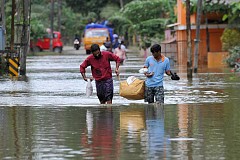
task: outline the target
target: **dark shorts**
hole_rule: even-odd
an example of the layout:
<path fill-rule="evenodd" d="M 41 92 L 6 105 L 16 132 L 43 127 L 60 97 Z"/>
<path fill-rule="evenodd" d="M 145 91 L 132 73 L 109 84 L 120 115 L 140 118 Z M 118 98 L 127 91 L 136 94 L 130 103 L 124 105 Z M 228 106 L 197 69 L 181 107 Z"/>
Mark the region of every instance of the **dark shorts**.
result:
<path fill-rule="evenodd" d="M 97 95 L 100 102 L 101 103 L 106 103 L 104 102 L 111 101 L 113 98 L 113 82 L 112 78 L 111 78 L 107 80 L 97 81 L 96 80 L 96 85 Z"/>
<path fill-rule="evenodd" d="M 144 101 L 150 103 L 154 103 L 154 96 L 156 100 L 156 102 L 160 103 L 164 103 L 164 90 L 163 86 L 155 87 L 146 87 L 145 85 L 145 88 Z"/>

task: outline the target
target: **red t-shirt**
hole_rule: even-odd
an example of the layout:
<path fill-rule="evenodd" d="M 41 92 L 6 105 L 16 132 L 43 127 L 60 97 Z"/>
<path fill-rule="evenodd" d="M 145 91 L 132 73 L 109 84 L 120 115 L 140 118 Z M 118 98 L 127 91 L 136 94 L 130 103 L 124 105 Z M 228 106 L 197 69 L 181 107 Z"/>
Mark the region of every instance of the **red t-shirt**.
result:
<path fill-rule="evenodd" d="M 116 63 L 120 63 L 120 58 L 112 53 L 107 51 L 103 51 L 101 52 L 102 56 L 98 59 L 97 59 L 92 55 L 94 54 L 89 55 L 80 66 L 80 73 L 85 73 L 86 71 L 85 69 L 89 66 L 91 66 L 91 69 L 92 75 L 96 81 L 103 80 L 108 80 L 106 79 L 112 78 L 112 73 L 110 61 L 116 61 Z"/>

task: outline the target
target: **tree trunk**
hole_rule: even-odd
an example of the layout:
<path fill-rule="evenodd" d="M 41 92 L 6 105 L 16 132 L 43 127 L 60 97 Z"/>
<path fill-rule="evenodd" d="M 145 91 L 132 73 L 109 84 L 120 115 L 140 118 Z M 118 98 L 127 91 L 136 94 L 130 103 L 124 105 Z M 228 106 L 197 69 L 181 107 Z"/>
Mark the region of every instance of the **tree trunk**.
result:
<path fill-rule="evenodd" d="M 194 73 L 197 73 L 198 67 L 198 62 L 199 50 L 200 34 L 201 17 L 202 13 L 202 0 L 198 0 L 197 5 L 197 17 L 196 32 L 196 39 L 194 40 L 195 44 L 194 51 Z"/>
<path fill-rule="evenodd" d="M 207 15 L 205 20 L 206 26 L 206 40 L 207 52 L 211 51 L 210 50 L 210 46 L 209 35 L 208 24 L 208 20 Z"/>
<path fill-rule="evenodd" d="M 61 20 L 62 6 L 62 0 L 58 0 L 58 31 L 61 32 Z"/>
<path fill-rule="evenodd" d="M 51 0 L 51 10 L 50 15 L 51 21 L 50 25 L 51 23 L 51 30 L 50 35 L 51 33 L 50 38 L 50 51 L 53 51 L 53 34 L 54 26 L 53 28 L 54 20 L 54 0 Z"/>
<path fill-rule="evenodd" d="M 123 0 L 120 0 L 120 6 L 122 10 L 123 7 Z"/>
<path fill-rule="evenodd" d="M 192 48 L 191 41 L 191 30 L 190 15 L 190 0 L 186 0 L 186 21 L 187 25 L 186 30 L 187 28 L 186 32 L 187 36 L 187 77 L 188 79 L 192 79 L 192 59 L 191 46 Z"/>
<path fill-rule="evenodd" d="M 21 40 L 22 46 L 21 51 L 20 62 L 20 75 L 25 76 L 26 74 L 26 61 L 27 55 L 29 48 L 30 31 L 30 19 L 29 21 L 30 15 L 30 4 L 29 0 L 23 0 L 23 24 Z"/>

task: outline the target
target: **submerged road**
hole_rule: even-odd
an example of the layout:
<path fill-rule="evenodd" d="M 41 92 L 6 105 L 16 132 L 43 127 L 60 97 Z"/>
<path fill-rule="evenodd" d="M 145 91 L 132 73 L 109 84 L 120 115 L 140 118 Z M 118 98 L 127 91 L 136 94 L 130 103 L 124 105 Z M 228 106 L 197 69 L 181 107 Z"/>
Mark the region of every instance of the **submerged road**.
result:
<path fill-rule="evenodd" d="M 52 55 L 28 56 L 27 61 L 27 81 L 13 81 L 9 79 L 0 79 L 0 91 L 1 97 L 0 102 L 0 106 L 91 106 L 100 105 L 96 95 L 95 83 L 93 80 L 93 96 L 89 97 L 86 96 L 86 84 L 88 83 L 83 80 L 79 72 L 79 66 L 87 56 L 82 48 L 77 51 L 72 47 L 64 47 L 64 50 L 62 54 Z M 191 103 L 208 102 L 206 103 L 224 102 L 230 96 L 223 91 L 229 85 L 225 80 L 226 73 L 220 72 L 207 72 L 194 75 L 193 81 L 189 82 L 186 78 L 186 73 L 179 73 L 175 66 L 171 66 L 173 70 L 177 71 L 181 77 L 181 81 L 173 81 L 166 75 L 164 84 L 165 88 L 165 103 L 168 104 Z M 127 61 L 120 68 L 120 80 L 124 80 L 129 76 L 135 76 L 144 79 L 144 76 L 137 71 L 144 65 L 144 59 L 138 54 L 140 53 L 129 52 Z M 114 72 L 113 74 L 114 84 L 114 95 L 113 104 L 119 104 L 144 103 L 144 100 L 132 101 L 128 100 L 119 96 L 119 81 Z M 87 70 L 87 75 L 90 75 L 90 67 Z M 111 63 L 114 70 L 115 63 Z"/>

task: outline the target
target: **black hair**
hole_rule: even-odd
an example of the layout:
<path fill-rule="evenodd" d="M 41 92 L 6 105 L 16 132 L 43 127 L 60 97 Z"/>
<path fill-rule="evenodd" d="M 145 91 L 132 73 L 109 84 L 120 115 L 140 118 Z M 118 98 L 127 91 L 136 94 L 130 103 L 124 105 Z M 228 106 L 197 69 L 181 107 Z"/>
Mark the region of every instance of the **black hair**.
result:
<path fill-rule="evenodd" d="M 100 50 L 100 48 L 98 44 L 92 44 L 91 47 L 91 52 L 96 52 L 94 51 Z"/>
<path fill-rule="evenodd" d="M 160 51 L 161 53 L 161 46 L 158 44 L 154 44 L 150 49 L 150 50 L 152 53 Z"/>

